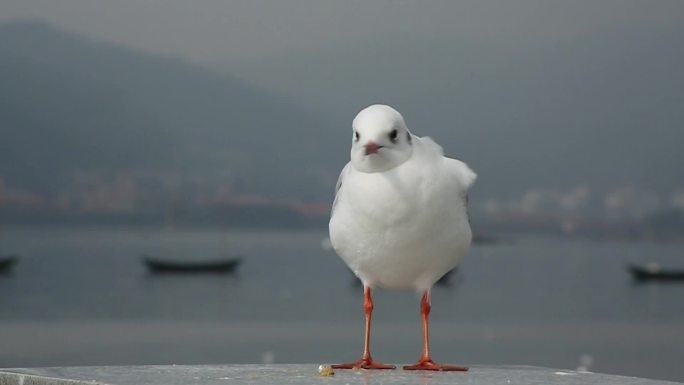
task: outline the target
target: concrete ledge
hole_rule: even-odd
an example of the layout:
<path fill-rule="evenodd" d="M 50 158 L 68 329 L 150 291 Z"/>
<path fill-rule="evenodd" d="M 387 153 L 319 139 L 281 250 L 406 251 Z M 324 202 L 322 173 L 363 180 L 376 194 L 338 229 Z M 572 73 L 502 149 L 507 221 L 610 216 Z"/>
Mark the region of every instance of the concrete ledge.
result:
<path fill-rule="evenodd" d="M 318 373 L 318 365 L 227 365 L 185 366 L 181 365 L 161 366 L 126 366 L 27 368 L 0 369 L 0 385 L 43 385 L 47 384 L 66 385 L 94 384 L 113 385 L 166 385 L 181 384 L 185 385 L 198 384 L 208 385 L 219 384 L 271 384 L 286 385 L 295 384 L 302 385 L 315 384 L 334 385 L 359 384 L 364 385 L 377 384 L 428 385 L 457 384 L 480 385 L 587 385 L 591 384 L 612 385 L 662 385 L 679 383 L 603 374 L 520 366 L 473 366 L 469 372 L 409 372 L 401 370 L 380 371 L 362 370 L 337 370 L 334 376 L 323 376 Z"/>

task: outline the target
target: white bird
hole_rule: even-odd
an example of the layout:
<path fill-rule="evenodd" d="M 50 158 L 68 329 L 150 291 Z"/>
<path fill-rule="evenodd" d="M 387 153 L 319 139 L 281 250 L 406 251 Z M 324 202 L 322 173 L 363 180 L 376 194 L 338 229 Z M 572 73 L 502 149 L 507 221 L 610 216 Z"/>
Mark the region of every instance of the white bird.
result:
<path fill-rule="evenodd" d="M 369 343 L 373 305 L 370 288 L 412 289 L 422 293 L 421 310 L 423 329 L 423 352 L 418 364 L 405 366 L 404 370 L 468 370 L 462 366 L 438 364 L 432 361 L 429 351 L 428 316 L 430 309 L 430 289 L 442 276 L 455 267 L 469 250 L 472 236 L 467 209 L 467 192 L 477 176 L 464 162 L 443 156 L 442 148 L 429 137 L 418 137 L 411 134 L 399 112 L 386 105 L 372 105 L 361 111 L 352 122 L 353 133 L 350 162 L 344 167 L 339 177 L 329 225 L 330 240 L 336 252 L 363 283 L 366 327 L 363 357 L 355 362 L 332 366 L 338 368 L 394 369 L 393 365 L 378 363 L 371 358 Z"/>

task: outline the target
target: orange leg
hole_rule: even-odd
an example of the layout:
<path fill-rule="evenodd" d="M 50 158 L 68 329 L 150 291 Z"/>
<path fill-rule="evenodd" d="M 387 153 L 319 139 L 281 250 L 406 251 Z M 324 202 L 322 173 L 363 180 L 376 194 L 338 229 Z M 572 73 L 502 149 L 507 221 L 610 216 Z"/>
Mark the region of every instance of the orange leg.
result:
<path fill-rule="evenodd" d="M 364 352 L 360 360 L 350 363 L 332 365 L 332 368 L 339 369 L 352 369 L 356 368 L 371 369 L 395 369 L 394 365 L 383 364 L 377 362 L 372 359 L 369 346 L 370 342 L 371 316 L 374 308 L 369 287 L 364 287 L 364 302 L 365 324 Z"/>
<path fill-rule="evenodd" d="M 429 351 L 429 324 L 428 317 L 431 309 L 430 298 L 430 293 L 428 289 L 421 298 L 421 312 L 423 336 L 423 352 L 419 361 L 413 365 L 408 365 L 403 367 L 404 370 L 422 370 L 445 371 L 468 371 L 467 367 L 455 365 L 448 365 L 436 363 L 431 359 Z"/>

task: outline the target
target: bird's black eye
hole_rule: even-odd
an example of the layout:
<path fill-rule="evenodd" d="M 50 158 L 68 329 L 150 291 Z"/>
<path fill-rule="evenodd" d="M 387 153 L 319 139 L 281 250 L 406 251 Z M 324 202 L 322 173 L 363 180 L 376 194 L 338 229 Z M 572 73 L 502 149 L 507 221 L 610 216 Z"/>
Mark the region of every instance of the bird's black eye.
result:
<path fill-rule="evenodd" d="M 392 142 L 396 142 L 398 135 L 398 131 L 396 128 L 389 133 L 389 137 Z"/>
<path fill-rule="evenodd" d="M 354 140 L 357 141 L 360 139 L 360 133 L 359 135 L 358 131 L 354 131 Z"/>

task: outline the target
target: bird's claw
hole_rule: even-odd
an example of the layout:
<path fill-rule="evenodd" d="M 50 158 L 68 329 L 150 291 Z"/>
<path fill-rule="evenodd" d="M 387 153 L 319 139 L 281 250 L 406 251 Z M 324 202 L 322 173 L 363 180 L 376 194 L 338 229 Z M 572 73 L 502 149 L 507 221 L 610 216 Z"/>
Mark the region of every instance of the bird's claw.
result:
<path fill-rule="evenodd" d="M 430 360 L 422 360 L 417 363 L 413 365 L 409 365 L 403 366 L 403 370 L 420 370 L 443 371 L 468 371 L 467 367 L 456 365 L 451 365 L 435 363 L 434 361 Z"/>
<path fill-rule="evenodd" d="M 332 369 L 396 369 L 395 365 L 379 363 L 371 359 L 361 359 L 352 363 L 338 364 L 332 365 Z"/>

